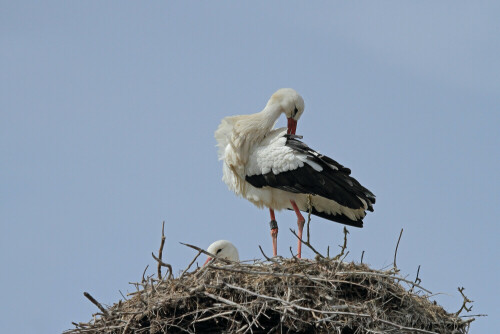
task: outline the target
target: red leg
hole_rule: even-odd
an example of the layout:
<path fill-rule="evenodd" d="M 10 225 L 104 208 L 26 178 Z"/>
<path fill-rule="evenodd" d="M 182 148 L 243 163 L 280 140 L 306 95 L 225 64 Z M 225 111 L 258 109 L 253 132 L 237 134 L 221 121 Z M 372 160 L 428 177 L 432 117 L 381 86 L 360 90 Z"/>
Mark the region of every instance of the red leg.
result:
<path fill-rule="evenodd" d="M 277 243 L 278 227 L 277 220 L 276 222 L 274 211 L 273 209 L 269 208 L 270 215 L 271 219 L 270 226 L 271 230 L 271 234 L 273 245 L 273 256 L 277 256 Z"/>
<path fill-rule="evenodd" d="M 292 200 L 290 201 L 295 212 L 297 216 L 298 234 L 299 238 L 302 239 L 303 229 L 305 221 L 305 220 L 300 211 L 295 201 Z M 299 258 L 301 258 L 301 241 L 299 240 L 298 239 L 297 256 Z"/>

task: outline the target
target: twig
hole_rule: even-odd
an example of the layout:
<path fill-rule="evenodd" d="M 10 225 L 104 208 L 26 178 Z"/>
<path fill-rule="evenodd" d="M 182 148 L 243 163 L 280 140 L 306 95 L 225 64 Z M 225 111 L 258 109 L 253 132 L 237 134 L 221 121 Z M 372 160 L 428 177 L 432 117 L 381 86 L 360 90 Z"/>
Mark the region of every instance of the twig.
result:
<path fill-rule="evenodd" d="M 146 281 L 145 276 L 147 270 L 149 266 L 150 265 L 147 265 L 144 270 L 142 276 L 142 281 L 140 282 L 144 283 Z"/>
<path fill-rule="evenodd" d="M 120 289 L 119 291 L 121 295 L 124 299 L 124 300 L 128 300 L 127 299 L 123 293 L 122 293 Z"/>
<path fill-rule="evenodd" d="M 224 303 L 235 307 L 240 310 L 240 313 L 246 318 L 247 322 L 249 321 L 246 314 L 252 314 L 252 313 L 249 309 L 245 307 L 240 304 L 236 303 L 232 301 L 216 295 L 211 294 L 207 292 L 203 292 L 203 294 L 211 298 L 219 301 Z M 242 309 L 245 312 L 241 312 Z"/>
<path fill-rule="evenodd" d="M 296 234 L 294 230 L 290 228 L 290 230 L 294 235 L 298 239 L 304 244 L 308 247 L 316 254 L 322 258 L 326 258 L 321 254 L 308 242 L 303 240 Z"/>
<path fill-rule="evenodd" d="M 467 315 L 459 316 L 462 318 L 479 317 L 485 317 L 489 315 L 486 314 L 476 314 L 472 315 Z"/>
<path fill-rule="evenodd" d="M 413 282 L 401 277 L 395 277 L 391 275 L 374 272 L 366 272 L 345 271 L 341 272 L 337 272 L 337 274 L 350 274 L 369 275 L 383 277 L 390 278 L 396 280 L 402 281 L 409 284 L 417 287 L 423 291 L 428 292 L 426 293 L 432 294 L 432 292 Z"/>
<path fill-rule="evenodd" d="M 394 260 L 393 265 L 396 272 L 398 271 L 397 269 L 396 260 L 398 248 L 402 235 L 403 231 L 403 228 L 402 228 L 400 233 L 396 247 L 394 256 Z"/>
<path fill-rule="evenodd" d="M 363 260 L 365 251 L 363 249 L 361 256 L 361 262 L 359 263 L 363 264 Z"/>
<path fill-rule="evenodd" d="M 249 275 L 258 275 L 278 277 L 300 278 L 304 278 L 303 274 L 282 273 L 276 272 L 272 272 L 258 271 L 248 270 L 236 269 L 232 267 L 216 266 L 212 266 L 208 265 L 209 268 L 217 270 L 221 270 L 230 272 L 243 273 Z M 414 283 L 403 278 L 396 278 L 393 276 L 385 274 L 381 274 L 373 272 L 360 272 L 347 271 L 343 272 L 336 272 L 335 275 L 340 275 L 345 274 L 350 275 L 359 273 L 360 274 L 376 276 L 399 280 L 416 286 L 427 293 L 432 294 L 432 292 Z M 359 284 L 338 279 L 331 279 L 319 277 L 310 277 L 310 280 L 317 282 L 327 282 L 346 283 L 355 285 Z"/>
<path fill-rule="evenodd" d="M 84 296 L 88 299 L 95 305 L 99 308 L 99 309 L 105 316 L 109 316 L 109 314 L 107 310 L 94 298 L 87 292 L 83 292 Z"/>
<path fill-rule="evenodd" d="M 217 257 L 217 256 L 206 251 L 196 246 L 185 243 L 180 242 L 180 244 L 181 244 L 199 251 L 200 252 L 213 258 L 229 264 L 233 263 L 233 262 L 224 258 Z"/>
<path fill-rule="evenodd" d="M 340 262 L 344 262 L 345 258 L 348 256 L 349 252 L 348 250 L 344 255 L 343 258 L 340 259 Z"/>
<path fill-rule="evenodd" d="M 308 208 L 308 213 L 307 230 L 307 242 L 310 243 L 310 225 L 312 209 L 312 195 L 310 194 L 308 194 L 307 202 Z"/>
<path fill-rule="evenodd" d="M 308 308 L 299 305 L 291 302 L 288 302 L 280 298 L 259 294 L 257 293 L 244 288 L 227 283 L 224 283 L 224 285 L 235 290 L 237 290 L 245 292 L 251 295 L 252 295 L 265 299 L 276 301 L 300 310 L 311 311 L 323 314 L 334 314 L 338 312 L 334 311 L 326 311 Z M 349 306 L 347 305 L 334 305 L 336 306 L 331 306 L 331 308 L 340 309 L 349 308 Z"/>
<path fill-rule="evenodd" d="M 421 284 L 421 279 L 419 277 L 420 266 L 421 267 L 419 264 L 417 271 L 416 277 L 415 279 L 415 283 L 419 284 L 420 282 Z M 410 292 L 413 292 L 413 290 L 415 286 L 413 285 L 410 290 Z"/>
<path fill-rule="evenodd" d="M 135 317 L 136 316 L 135 314 L 131 316 L 129 320 L 128 320 L 122 333 L 122 334 L 126 334 L 128 329 L 131 322 Z"/>
<path fill-rule="evenodd" d="M 180 277 L 181 279 L 188 270 L 189 270 L 192 265 L 196 260 L 202 252 L 200 250 L 195 257 L 193 259 L 185 270 L 181 273 Z"/>
<path fill-rule="evenodd" d="M 173 277 L 172 271 L 172 267 L 171 265 L 164 262 L 162 260 L 155 256 L 155 255 L 152 251 L 152 257 L 157 261 L 159 266 L 167 267 L 169 270 L 169 275 L 168 277 L 169 279 Z"/>
<path fill-rule="evenodd" d="M 211 316 L 193 321 L 193 325 L 195 323 L 202 322 L 215 318 L 225 316 L 223 315 L 228 315 L 234 313 L 234 311 L 232 310 L 229 311 L 221 313 L 217 313 Z"/>
<path fill-rule="evenodd" d="M 349 234 L 349 233 L 346 227 L 344 225 L 343 233 L 344 231 L 344 243 L 342 247 L 341 245 L 341 253 L 338 254 L 333 260 L 335 261 L 340 259 L 344 254 L 345 250 L 347 246 L 347 234 Z"/>
<path fill-rule="evenodd" d="M 468 312 L 470 312 L 472 308 L 472 305 L 468 308 L 466 304 L 468 303 L 472 303 L 473 301 L 468 298 L 463 292 L 466 289 L 463 287 L 459 287 L 458 290 L 461 294 L 463 298 L 463 303 L 461 307 L 455 314 L 456 316 L 460 315 L 460 314 L 464 309 Z"/>
<path fill-rule="evenodd" d="M 161 262 L 162 259 L 162 254 L 165 241 L 164 228 L 165 221 L 163 221 L 162 226 L 162 233 L 161 242 L 159 250 L 158 257 Z M 161 267 L 162 267 L 159 261 L 158 264 L 158 279 L 162 280 Z"/>
<path fill-rule="evenodd" d="M 344 312 L 330 312 L 328 313 L 339 315 L 348 315 L 358 317 L 370 318 L 374 320 L 374 321 L 378 321 L 387 325 L 389 325 L 398 329 L 412 332 L 434 334 L 438 334 L 438 333 L 421 329 L 414 328 L 408 327 L 403 326 L 386 320 L 375 318 L 373 315 L 360 313 Z M 326 322 L 332 320 L 335 316 L 333 317 L 328 317 L 323 319 L 319 319 L 319 320 L 315 322 Z"/>
<path fill-rule="evenodd" d="M 278 263 L 279 262 L 273 259 L 268 257 L 264 252 L 261 246 L 259 244 L 259 248 L 262 254 L 266 259 L 266 260 L 274 263 Z"/>

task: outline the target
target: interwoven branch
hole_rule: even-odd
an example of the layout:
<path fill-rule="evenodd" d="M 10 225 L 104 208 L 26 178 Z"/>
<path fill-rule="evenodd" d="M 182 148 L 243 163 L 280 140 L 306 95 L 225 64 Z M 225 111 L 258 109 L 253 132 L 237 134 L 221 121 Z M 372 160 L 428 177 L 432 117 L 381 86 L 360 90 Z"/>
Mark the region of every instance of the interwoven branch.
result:
<path fill-rule="evenodd" d="M 198 251 L 196 256 L 176 279 L 172 277 L 172 267 L 160 258 L 152 254 L 159 266 L 169 267 L 170 279 L 166 279 L 160 275 L 158 279 L 143 274 L 142 282 L 132 283 L 138 290 L 128 294 L 130 298 L 105 308 L 86 292 L 86 297 L 100 309 L 88 323 L 73 323 L 75 328 L 65 334 L 88 333 L 97 334 L 148 333 L 152 334 L 169 333 L 272 333 L 276 332 L 311 333 L 385 333 L 466 334 L 474 318 L 458 316 L 463 310 L 470 311 L 468 304 L 473 302 L 464 295 L 464 288 L 458 288 L 464 299 L 462 307 L 455 313 L 449 313 L 430 300 L 432 293 L 420 285 L 419 270 L 414 281 L 401 277 L 396 270 L 387 271 L 370 269 L 367 265 L 343 262 L 346 252 L 348 231 L 344 228 L 344 243 L 339 254 L 333 259 L 322 256 L 308 241 L 300 240 L 317 255 L 315 260 L 300 259 L 269 258 L 261 251 L 266 261 L 234 262 L 220 258 L 194 245 L 183 244 Z M 206 265 L 189 272 L 192 265 L 202 253 L 214 258 Z"/>
<path fill-rule="evenodd" d="M 470 312 L 472 309 L 472 304 L 470 307 L 466 307 L 468 303 L 472 303 L 473 301 L 468 298 L 463 292 L 466 289 L 463 287 L 459 287 L 458 290 L 461 294 L 463 298 L 463 303 L 461 307 L 461 308 L 454 314 L 458 316 L 464 309 L 468 312 Z"/>
<path fill-rule="evenodd" d="M 431 302 L 423 293 L 431 293 L 411 281 L 388 272 L 369 269 L 366 265 L 337 262 L 322 257 L 316 261 L 296 259 L 273 258 L 273 262 L 236 263 L 218 264 L 214 262 L 192 272 L 185 272 L 177 278 L 165 280 L 149 279 L 135 285 L 141 290 L 130 294 L 132 298 L 114 305 L 108 309 L 99 306 L 102 316 L 88 323 L 75 323 L 76 328 L 66 333 L 147 333 L 214 332 L 267 333 L 278 325 L 285 332 L 338 332 L 342 330 L 359 333 L 403 332 L 408 333 L 467 333 L 471 319 L 463 320 L 457 315 L 444 312 L 441 307 Z M 415 293 L 400 284 L 406 284 L 417 289 Z"/>

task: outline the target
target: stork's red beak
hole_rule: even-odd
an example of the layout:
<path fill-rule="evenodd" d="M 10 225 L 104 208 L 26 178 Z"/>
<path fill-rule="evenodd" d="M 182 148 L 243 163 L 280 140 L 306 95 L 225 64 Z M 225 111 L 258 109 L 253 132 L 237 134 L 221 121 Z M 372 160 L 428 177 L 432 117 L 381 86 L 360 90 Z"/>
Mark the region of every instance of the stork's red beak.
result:
<path fill-rule="evenodd" d="M 202 265 L 205 266 L 212 258 L 211 257 L 207 257 L 207 259 L 205 263 Z"/>
<path fill-rule="evenodd" d="M 289 118 L 288 119 L 288 127 L 287 134 L 291 134 L 294 135 L 296 131 L 297 124 L 297 120 L 295 120 L 291 117 Z"/>

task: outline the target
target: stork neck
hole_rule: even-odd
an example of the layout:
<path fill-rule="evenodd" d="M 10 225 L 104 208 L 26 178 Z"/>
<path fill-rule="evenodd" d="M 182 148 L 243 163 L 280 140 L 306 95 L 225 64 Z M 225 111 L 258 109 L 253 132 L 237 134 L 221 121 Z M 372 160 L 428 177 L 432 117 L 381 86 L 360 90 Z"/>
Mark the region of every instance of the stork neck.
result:
<path fill-rule="evenodd" d="M 282 112 L 280 106 L 275 104 L 270 104 L 272 105 L 267 105 L 258 115 L 261 117 L 262 121 L 262 126 L 267 129 L 269 130 L 273 128 L 277 120 L 280 116 Z"/>

